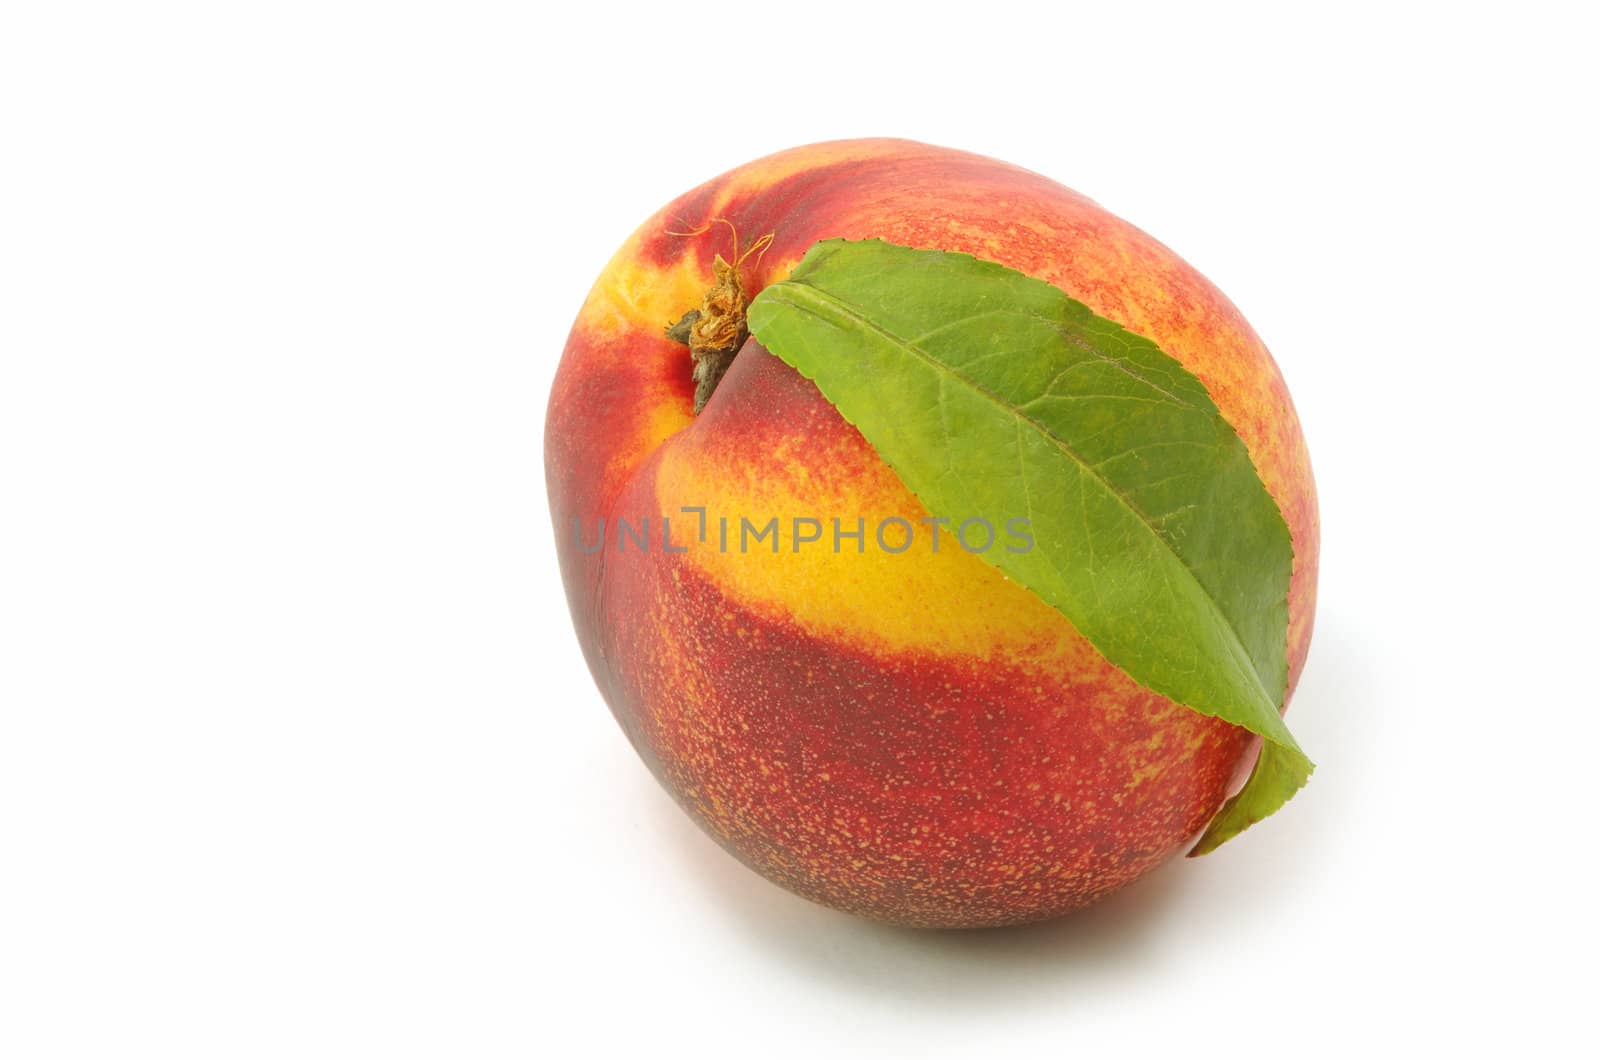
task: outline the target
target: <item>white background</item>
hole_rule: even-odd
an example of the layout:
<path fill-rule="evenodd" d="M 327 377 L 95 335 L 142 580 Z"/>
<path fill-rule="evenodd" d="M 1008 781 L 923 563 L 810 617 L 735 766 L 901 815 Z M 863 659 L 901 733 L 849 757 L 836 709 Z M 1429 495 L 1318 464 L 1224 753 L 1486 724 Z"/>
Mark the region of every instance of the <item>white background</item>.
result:
<path fill-rule="evenodd" d="M 357 4 L 6 4 L 0 36 L 0 1056 L 29 1057 L 568 1056 L 599 1050 L 699 1055 L 1296 1055 L 1467 1046 L 1570 1053 L 1592 1038 L 1596 717 L 1593 575 L 1597 256 L 1594 35 L 1577 6 L 1244 8 L 866 5 Z M 695 831 L 638 764 L 585 673 L 564 607 L 542 485 L 541 416 L 565 333 L 592 279 L 620 241 L 662 202 L 724 169 L 788 145 L 872 133 L 901 135 L 993 154 L 1060 179 L 1166 241 L 1227 291 L 1275 351 L 1302 413 L 1320 486 L 1326 546 L 1316 638 L 1291 721 L 1321 770 L 1289 808 L 1211 858 L 1177 863 L 1083 914 L 1037 928 L 965 935 L 894 931 L 808 905 L 746 872 Z"/>

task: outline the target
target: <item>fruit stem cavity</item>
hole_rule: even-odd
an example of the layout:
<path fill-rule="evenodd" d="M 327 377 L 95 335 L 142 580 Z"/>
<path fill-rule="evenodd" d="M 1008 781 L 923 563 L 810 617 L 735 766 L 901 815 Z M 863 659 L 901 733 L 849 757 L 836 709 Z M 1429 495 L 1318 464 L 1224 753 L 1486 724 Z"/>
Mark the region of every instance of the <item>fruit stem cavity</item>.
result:
<path fill-rule="evenodd" d="M 733 238 L 733 260 L 731 264 L 719 253 L 715 255 L 713 265 L 714 283 L 703 297 L 699 308 L 691 309 L 664 330 L 667 338 L 688 346 L 692 362 L 691 376 L 695 384 L 693 412 L 698 415 L 712 395 L 734 358 L 749 336 L 746 320 L 748 301 L 738 270 L 753 253 L 759 257 L 773 242 L 774 232 L 763 235 L 741 253 L 737 231 L 731 221 L 718 217 L 693 231 L 667 233 L 679 236 L 698 236 L 708 232 L 714 223 L 728 226 Z"/>

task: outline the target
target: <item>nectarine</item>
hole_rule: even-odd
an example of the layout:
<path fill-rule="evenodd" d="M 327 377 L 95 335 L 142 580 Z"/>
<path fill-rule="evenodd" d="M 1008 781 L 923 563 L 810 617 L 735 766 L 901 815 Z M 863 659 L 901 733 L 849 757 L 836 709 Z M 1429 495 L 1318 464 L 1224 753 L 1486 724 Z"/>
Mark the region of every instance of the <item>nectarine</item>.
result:
<path fill-rule="evenodd" d="M 1064 616 L 948 535 L 936 548 L 929 512 L 812 384 L 735 327 L 713 336 L 707 292 L 748 299 L 787 274 L 818 239 L 874 237 L 913 247 L 967 252 L 1044 280 L 1157 345 L 1200 379 L 1239 435 L 1289 527 L 1294 547 L 1287 648 L 1291 692 L 1307 655 L 1315 600 L 1319 520 L 1308 455 L 1288 392 L 1267 350 L 1229 300 L 1165 246 L 1054 181 L 989 158 L 905 141 L 860 139 L 794 149 L 742 166 L 678 198 L 645 223 L 612 258 L 577 317 L 556 376 L 546 423 L 546 474 L 562 572 L 579 640 L 599 688 L 633 745 L 664 786 L 715 840 L 761 874 L 805 897 L 872 918 L 919 926 L 994 926 L 1052 917 L 1103 896 L 1187 848 L 1248 771 L 1256 743 L 1247 731 L 1162 698 L 1107 661 Z M 683 344 L 693 326 L 707 331 L 692 354 Z M 777 538 L 748 537 L 777 519 Z"/>

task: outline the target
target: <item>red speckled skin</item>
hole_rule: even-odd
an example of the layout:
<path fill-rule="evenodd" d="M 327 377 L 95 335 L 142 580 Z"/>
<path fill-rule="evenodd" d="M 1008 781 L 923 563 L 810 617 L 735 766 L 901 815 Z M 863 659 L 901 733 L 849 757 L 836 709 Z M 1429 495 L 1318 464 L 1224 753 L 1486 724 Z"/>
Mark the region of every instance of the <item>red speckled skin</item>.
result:
<path fill-rule="evenodd" d="M 696 236 L 671 235 L 726 217 L 746 239 L 773 231 L 772 248 L 742 271 L 750 295 L 788 272 L 814 241 L 836 236 L 968 252 L 1052 282 L 1096 311 L 1153 340 L 1198 376 L 1241 436 L 1289 524 L 1296 549 L 1288 642 L 1291 691 L 1306 658 L 1314 607 L 1319 525 L 1309 460 L 1287 389 L 1264 346 L 1223 295 L 1161 244 L 1051 180 L 990 159 L 904 141 L 868 140 L 813 145 L 755 161 L 686 194 L 643 225 L 606 268 L 574 326 L 551 394 L 546 439 L 547 478 L 565 585 L 583 651 L 613 712 L 654 774 L 716 840 L 754 869 L 803 896 L 859 914 L 915 926 L 988 926 L 1038 920 L 1074 909 L 1136 878 L 1188 846 L 1248 769 L 1254 746 L 1247 733 L 1164 700 L 1109 665 L 1066 620 L 974 555 L 925 543 L 894 556 L 874 547 L 869 530 L 888 514 L 916 520 L 927 512 L 810 383 L 751 341 L 698 419 L 692 416 L 688 352 L 662 336 L 663 326 L 697 304 L 731 238 L 720 224 Z M 787 529 L 791 516 L 868 521 L 867 551 L 832 551 L 829 538 L 796 554 Z M 737 550 L 739 516 L 782 519 L 781 552 Z M 654 521 L 651 551 L 616 546 L 616 517 Z M 578 548 L 572 522 L 592 546 L 602 517 L 611 536 L 598 553 Z M 704 543 L 682 506 L 706 506 L 711 523 Z M 732 551 L 717 549 L 717 517 L 734 520 Z M 661 549 L 659 517 L 672 517 L 673 554 Z"/>

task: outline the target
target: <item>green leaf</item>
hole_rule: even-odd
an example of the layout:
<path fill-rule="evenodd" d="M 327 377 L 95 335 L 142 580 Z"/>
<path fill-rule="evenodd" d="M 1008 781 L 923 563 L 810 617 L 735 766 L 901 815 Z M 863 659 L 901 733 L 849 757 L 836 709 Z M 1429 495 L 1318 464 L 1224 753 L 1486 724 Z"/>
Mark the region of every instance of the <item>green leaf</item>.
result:
<path fill-rule="evenodd" d="M 1289 530 L 1239 439 L 1196 378 L 1152 343 L 1095 314 L 1052 285 L 969 255 L 912 249 L 878 241 L 827 240 L 813 246 L 789 277 L 765 288 L 749 307 L 749 328 L 768 349 L 811 379 L 934 515 L 952 521 L 1028 518 L 1036 547 L 1022 553 L 992 547 L 983 556 L 1064 614 L 1112 664 L 1167 698 L 1262 735 L 1265 748 L 1246 787 L 1216 815 L 1196 852 L 1208 851 L 1277 809 L 1303 785 L 1312 769 L 1279 714 L 1286 687 L 1287 596 L 1293 556 Z"/>

